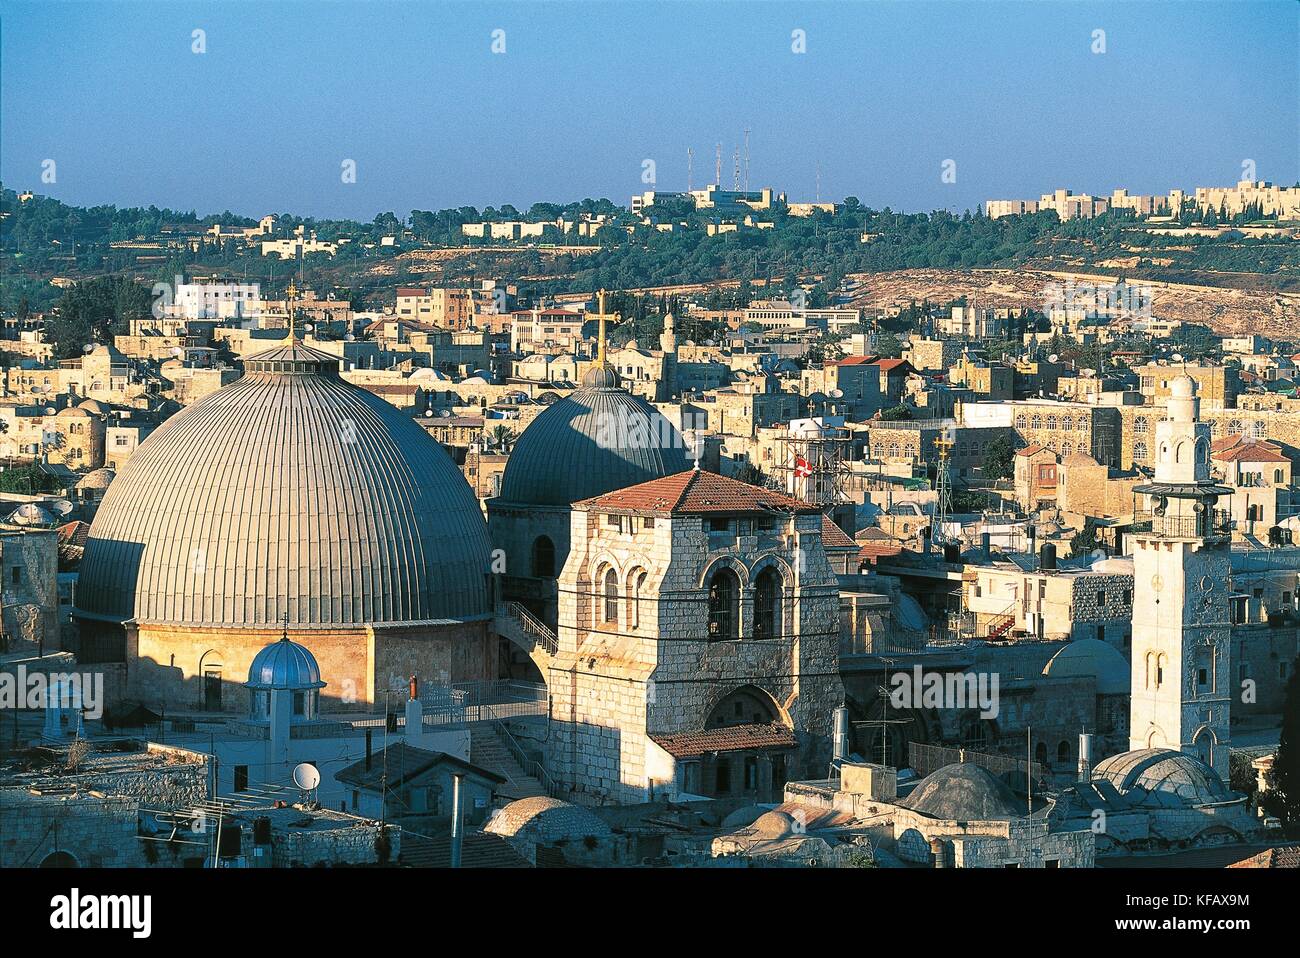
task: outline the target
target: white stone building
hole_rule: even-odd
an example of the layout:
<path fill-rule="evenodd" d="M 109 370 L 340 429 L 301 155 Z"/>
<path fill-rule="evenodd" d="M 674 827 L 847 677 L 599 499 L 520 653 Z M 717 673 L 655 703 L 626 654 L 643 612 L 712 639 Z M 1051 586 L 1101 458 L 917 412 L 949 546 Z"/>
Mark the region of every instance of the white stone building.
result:
<path fill-rule="evenodd" d="M 824 775 L 829 762 L 832 712 L 844 698 L 838 670 L 838 584 L 822 545 L 822 514 L 805 502 L 699 470 L 689 470 L 574 504 L 569 557 L 559 578 L 559 647 L 549 669 L 553 724 L 546 763 L 559 782 L 602 801 L 627 802 L 687 795 L 777 800 L 787 779 Z"/>

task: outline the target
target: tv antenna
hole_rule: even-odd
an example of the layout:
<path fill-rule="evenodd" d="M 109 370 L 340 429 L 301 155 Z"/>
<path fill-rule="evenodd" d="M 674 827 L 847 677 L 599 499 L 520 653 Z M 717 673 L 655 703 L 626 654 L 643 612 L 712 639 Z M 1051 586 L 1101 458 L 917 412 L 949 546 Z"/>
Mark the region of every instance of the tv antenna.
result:
<path fill-rule="evenodd" d="M 748 192 L 750 187 L 750 134 L 751 130 L 747 127 L 744 132 L 744 180 L 743 182 L 744 190 Z"/>
<path fill-rule="evenodd" d="M 692 192 L 693 182 L 693 158 L 694 152 L 693 148 L 687 147 L 687 153 L 688 165 L 687 188 L 688 193 Z"/>

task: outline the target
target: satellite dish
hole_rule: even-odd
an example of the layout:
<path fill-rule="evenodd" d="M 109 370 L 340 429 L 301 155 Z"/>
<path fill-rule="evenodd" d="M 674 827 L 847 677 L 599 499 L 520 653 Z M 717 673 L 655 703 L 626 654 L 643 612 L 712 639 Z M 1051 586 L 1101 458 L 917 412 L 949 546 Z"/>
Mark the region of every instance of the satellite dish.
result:
<path fill-rule="evenodd" d="M 293 783 L 300 789 L 308 791 L 318 788 L 320 781 L 320 773 L 316 767 L 308 763 L 300 763 L 294 769 L 292 775 Z"/>
<path fill-rule="evenodd" d="M 91 343 L 88 343 L 83 346 L 83 351 L 86 355 L 92 353 L 95 348 L 95 344 Z"/>
<path fill-rule="evenodd" d="M 73 509 L 72 503 L 67 500 L 62 499 L 53 502 L 49 504 L 50 509 L 61 516 L 67 516 Z"/>
<path fill-rule="evenodd" d="M 444 418 L 452 418 L 452 413 L 449 409 L 444 409 L 440 411 L 439 415 Z"/>
<path fill-rule="evenodd" d="M 1049 362 L 1054 363 L 1058 362 L 1058 358 L 1059 358 L 1057 354 L 1054 353 L 1049 355 L 1048 360 Z"/>
<path fill-rule="evenodd" d="M 355 336 L 351 333 L 349 333 L 344 336 L 344 342 L 351 342 L 355 341 Z"/>
<path fill-rule="evenodd" d="M 838 399 L 843 398 L 844 394 L 841 389 L 836 388 L 829 391 L 829 396 L 834 399 Z"/>
<path fill-rule="evenodd" d="M 1184 357 L 1179 353 L 1174 353 L 1171 357 L 1172 360 L 1176 362 L 1182 362 Z"/>

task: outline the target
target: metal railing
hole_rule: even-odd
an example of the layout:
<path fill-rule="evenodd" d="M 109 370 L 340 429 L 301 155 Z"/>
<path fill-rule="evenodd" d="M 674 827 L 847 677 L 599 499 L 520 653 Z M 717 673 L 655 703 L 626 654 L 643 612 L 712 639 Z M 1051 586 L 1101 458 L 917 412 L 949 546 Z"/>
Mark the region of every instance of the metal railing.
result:
<path fill-rule="evenodd" d="M 1154 512 L 1135 512 L 1132 526 L 1133 532 L 1148 532 L 1158 535 L 1183 538 L 1214 538 L 1230 535 L 1232 527 L 1231 514 L 1227 510 L 1213 509 L 1200 514 L 1190 515 L 1178 515 L 1158 514 Z"/>
<path fill-rule="evenodd" d="M 484 713 L 489 712 L 496 717 L 514 718 L 536 716 L 546 716 L 549 712 L 549 701 L 548 690 L 544 684 L 512 680 L 487 681 L 454 683 L 453 688 L 462 695 L 461 701 L 468 721 L 491 720 Z"/>
<path fill-rule="evenodd" d="M 515 601 L 509 601 L 504 604 L 509 615 L 518 621 L 523 632 L 534 638 L 535 642 L 551 655 L 558 653 L 558 645 L 557 638 L 554 632 L 537 618 L 524 606 L 520 603 Z"/>
<path fill-rule="evenodd" d="M 492 705 L 483 705 L 482 710 L 486 712 L 489 720 L 493 721 L 502 741 L 514 759 L 526 775 L 536 778 L 547 795 L 553 798 L 559 798 L 561 794 L 560 787 L 544 768 L 540 762 L 530 758 Z"/>

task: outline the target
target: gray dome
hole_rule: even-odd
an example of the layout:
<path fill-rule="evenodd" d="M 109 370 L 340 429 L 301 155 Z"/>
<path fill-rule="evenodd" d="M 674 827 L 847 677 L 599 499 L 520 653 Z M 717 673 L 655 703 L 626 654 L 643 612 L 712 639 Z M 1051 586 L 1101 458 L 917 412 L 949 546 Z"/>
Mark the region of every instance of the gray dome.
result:
<path fill-rule="evenodd" d="M 507 462 L 502 481 L 500 500 L 513 503 L 560 506 L 682 471 L 689 467 L 682 437 L 676 428 L 646 401 L 605 383 L 618 380 L 606 374 L 613 371 L 597 367 L 586 374 L 590 384 L 548 407 L 523 431 Z"/>
<path fill-rule="evenodd" d="M 1023 816 L 1026 810 L 1008 786 L 983 767 L 968 762 L 944 766 L 922 779 L 900 805 L 933 819 L 947 821 L 966 821 L 1003 820 Z"/>
<path fill-rule="evenodd" d="M 414 421 L 378 397 L 337 378 L 338 358 L 297 345 L 272 349 L 245 360 L 246 376 L 176 414 L 146 439 L 109 486 L 90 529 L 77 592 L 78 616 L 96 619 L 238 627 L 322 627 L 469 618 L 488 614 L 486 573 L 489 551 L 485 520 L 466 481 L 441 447 Z"/>
<path fill-rule="evenodd" d="M 1094 639 L 1082 639 L 1071 642 L 1056 653 L 1043 669 L 1043 674 L 1054 678 L 1092 676 L 1096 681 L 1097 694 L 1128 694 L 1131 690 L 1130 666 L 1121 653 L 1105 641 Z"/>
<path fill-rule="evenodd" d="M 1157 805 L 1182 804 L 1201 805 L 1229 801 L 1234 797 L 1214 770 L 1194 754 L 1167 749 L 1154 748 L 1130 751 L 1110 757 L 1098 763 L 1092 771 L 1092 780 L 1108 780 L 1122 796 L 1139 805 Z"/>
<path fill-rule="evenodd" d="M 586 808 L 546 796 L 536 796 L 516 800 L 504 806 L 484 827 L 485 832 L 509 838 L 514 837 L 525 838 L 540 843 L 589 837 L 603 838 L 612 835 L 611 827 Z"/>
<path fill-rule="evenodd" d="M 280 640 L 266 646 L 253 659 L 245 687 L 252 690 L 270 690 L 274 689 L 297 690 L 319 689 L 327 684 L 321 680 L 319 667 L 315 658 L 309 650 L 285 637 Z"/>

